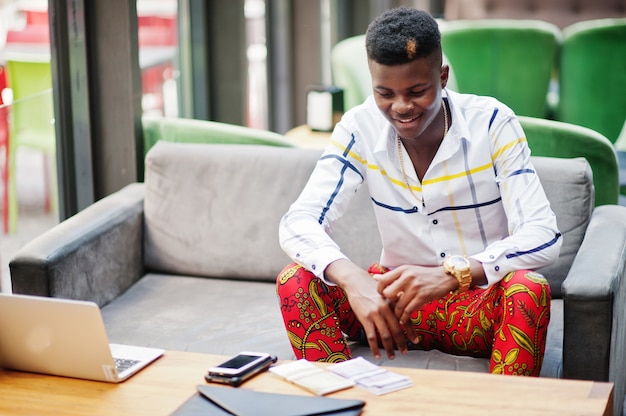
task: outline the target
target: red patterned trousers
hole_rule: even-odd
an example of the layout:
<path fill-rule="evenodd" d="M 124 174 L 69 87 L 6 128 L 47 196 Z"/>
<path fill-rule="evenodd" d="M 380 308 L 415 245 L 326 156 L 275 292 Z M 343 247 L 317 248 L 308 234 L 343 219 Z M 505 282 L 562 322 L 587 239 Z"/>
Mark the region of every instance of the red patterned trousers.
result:
<path fill-rule="evenodd" d="M 529 271 L 517 271 L 507 275 L 499 282 L 487 289 L 473 288 L 464 293 L 456 295 L 450 294 L 439 300 L 431 302 L 411 314 L 411 323 L 421 339 L 417 346 L 412 347 L 428 350 L 436 349 L 452 354 L 479 357 L 490 357 L 490 369 L 491 373 L 538 376 L 543 359 L 550 308 L 550 288 L 544 277 L 537 273 Z M 277 289 L 281 310 L 288 336 L 296 357 L 314 361 L 338 362 L 352 358 L 346 339 L 365 342 L 364 330 L 352 311 L 345 293 L 338 286 L 330 286 L 294 262 L 287 266 L 277 278 Z M 372 265 L 369 273 L 380 273 L 385 271 L 378 265 Z"/>

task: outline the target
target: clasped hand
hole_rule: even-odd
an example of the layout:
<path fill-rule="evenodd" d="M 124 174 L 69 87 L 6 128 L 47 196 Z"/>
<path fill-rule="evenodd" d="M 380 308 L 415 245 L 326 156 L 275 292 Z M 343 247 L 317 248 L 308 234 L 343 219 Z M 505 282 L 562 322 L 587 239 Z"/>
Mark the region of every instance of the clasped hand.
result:
<path fill-rule="evenodd" d="M 403 265 L 383 274 L 373 276 L 377 283 L 377 292 L 387 303 L 388 308 L 394 315 L 394 325 L 391 326 L 393 337 L 401 353 L 406 353 L 406 339 L 410 340 L 415 344 L 419 344 L 419 339 L 410 321 L 410 316 L 412 312 L 422 307 L 427 303 L 445 296 L 451 289 L 442 284 L 441 276 L 443 272 L 442 267 L 428 267 Z M 382 342 L 389 358 L 393 359 L 393 349 L 391 353 L 381 333 Z M 400 334 L 392 331 L 396 324 L 405 331 Z"/>
<path fill-rule="evenodd" d="M 386 273 L 366 278 L 370 275 L 347 260 L 339 260 L 330 265 L 326 274 L 342 287 L 347 295 L 352 309 L 363 328 L 371 351 L 376 359 L 380 358 L 380 343 L 390 359 L 395 358 L 395 347 L 403 354 L 408 350 L 408 339 L 416 344 L 420 341 L 410 321 L 411 313 L 428 302 L 442 297 L 455 287 L 453 281 L 449 288 L 442 281 L 443 267 L 401 266 Z"/>
<path fill-rule="evenodd" d="M 443 272 L 442 267 L 427 267 L 411 265 L 403 265 L 383 274 L 373 276 L 378 282 L 377 292 L 393 306 L 393 311 L 398 320 L 401 325 L 406 325 L 409 321 L 411 313 L 433 300 L 439 299 L 452 289 L 442 285 L 441 276 Z"/>

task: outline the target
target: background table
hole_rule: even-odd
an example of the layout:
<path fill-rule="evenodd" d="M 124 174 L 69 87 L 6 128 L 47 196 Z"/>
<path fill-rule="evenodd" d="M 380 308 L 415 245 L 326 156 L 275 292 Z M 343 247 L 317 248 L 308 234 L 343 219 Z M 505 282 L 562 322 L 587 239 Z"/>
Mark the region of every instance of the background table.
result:
<path fill-rule="evenodd" d="M 323 132 L 313 131 L 306 125 L 300 125 L 288 131 L 285 135 L 286 139 L 304 148 L 311 148 L 322 149 L 327 145 L 331 135 L 331 132 Z"/>

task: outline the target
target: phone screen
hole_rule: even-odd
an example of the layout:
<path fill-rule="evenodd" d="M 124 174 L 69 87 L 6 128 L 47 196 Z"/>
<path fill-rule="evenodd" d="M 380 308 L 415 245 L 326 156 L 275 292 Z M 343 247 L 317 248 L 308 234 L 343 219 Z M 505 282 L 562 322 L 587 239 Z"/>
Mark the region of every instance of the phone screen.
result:
<path fill-rule="evenodd" d="M 259 356 L 252 355 L 248 355 L 240 354 L 230 359 L 219 366 L 220 368 L 236 369 L 244 366 L 258 359 Z"/>

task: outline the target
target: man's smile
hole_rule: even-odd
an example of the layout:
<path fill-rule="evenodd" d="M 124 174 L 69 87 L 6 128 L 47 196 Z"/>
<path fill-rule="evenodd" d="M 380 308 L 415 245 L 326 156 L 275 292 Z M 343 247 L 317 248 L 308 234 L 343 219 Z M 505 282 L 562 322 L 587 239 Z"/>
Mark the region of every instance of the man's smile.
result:
<path fill-rule="evenodd" d="M 398 122 L 404 124 L 410 123 L 415 121 L 419 119 L 422 115 L 422 113 L 421 113 L 411 117 L 407 117 L 403 118 L 399 117 L 394 117 L 393 119 Z"/>

